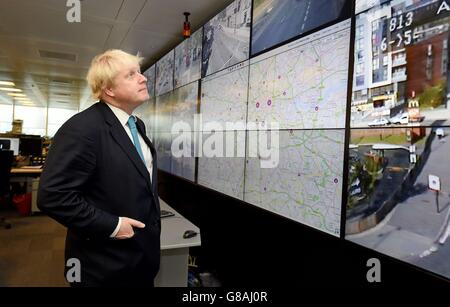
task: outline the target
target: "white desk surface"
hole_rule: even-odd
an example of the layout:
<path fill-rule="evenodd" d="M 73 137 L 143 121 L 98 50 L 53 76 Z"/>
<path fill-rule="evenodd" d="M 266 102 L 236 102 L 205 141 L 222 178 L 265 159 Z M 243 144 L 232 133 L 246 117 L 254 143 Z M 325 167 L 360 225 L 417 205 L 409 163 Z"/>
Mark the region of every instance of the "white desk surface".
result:
<path fill-rule="evenodd" d="M 175 216 L 166 217 L 161 219 L 161 250 L 198 246 L 202 245 L 201 244 L 200 229 L 178 213 L 160 198 L 159 197 L 161 210 L 165 210 L 173 212 Z M 183 238 L 183 235 L 186 230 L 193 230 L 197 232 L 197 235 L 194 237 L 186 239 Z"/>

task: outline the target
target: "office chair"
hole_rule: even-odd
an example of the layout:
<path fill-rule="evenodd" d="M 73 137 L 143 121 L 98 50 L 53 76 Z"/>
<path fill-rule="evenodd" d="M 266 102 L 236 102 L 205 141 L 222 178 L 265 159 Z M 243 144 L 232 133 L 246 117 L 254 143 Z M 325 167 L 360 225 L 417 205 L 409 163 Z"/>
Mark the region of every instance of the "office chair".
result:
<path fill-rule="evenodd" d="M 10 174 L 13 161 L 13 151 L 7 150 L 0 150 L 0 195 L 1 199 L 6 199 L 6 204 L 10 204 L 11 202 Z M 5 227 L 3 228 L 9 229 L 12 227 L 11 223 L 7 222 L 5 218 L 0 217 L 0 227 Z"/>

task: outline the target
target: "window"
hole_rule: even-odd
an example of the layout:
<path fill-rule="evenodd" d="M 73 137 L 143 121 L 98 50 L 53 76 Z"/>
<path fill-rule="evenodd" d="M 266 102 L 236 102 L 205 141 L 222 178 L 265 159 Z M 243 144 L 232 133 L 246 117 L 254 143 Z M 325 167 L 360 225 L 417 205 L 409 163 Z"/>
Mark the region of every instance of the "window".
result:
<path fill-rule="evenodd" d="M 364 80 L 365 82 L 364 76 L 357 76 L 356 79 L 356 86 L 363 86 L 364 84 Z"/>
<path fill-rule="evenodd" d="M 77 110 L 64 109 L 58 108 L 49 108 L 48 111 L 48 122 L 47 135 L 51 137 L 53 137 L 61 126 L 70 118 L 78 112 Z"/>
<path fill-rule="evenodd" d="M 356 72 L 359 76 L 360 75 L 364 73 L 364 67 L 363 63 L 360 63 L 356 65 Z"/>
<path fill-rule="evenodd" d="M 363 35 L 364 33 L 364 25 L 359 25 L 357 28 L 357 32 L 359 35 Z"/>
<path fill-rule="evenodd" d="M 363 38 L 361 38 L 357 40 L 356 43 L 356 49 L 359 50 L 363 49 L 363 40 L 364 42 Z"/>
<path fill-rule="evenodd" d="M 431 56 L 428 56 L 426 60 L 426 76 L 427 80 L 431 80 L 432 79 L 432 75 L 433 71 L 432 72 L 433 66 L 433 60 Z"/>
<path fill-rule="evenodd" d="M 443 47 L 441 67 L 441 74 L 444 76 L 446 76 L 447 72 L 448 60 L 448 41 L 449 40 L 445 39 L 443 41 Z"/>
<path fill-rule="evenodd" d="M 13 105 L 8 105 L 0 104 L 0 133 L 3 133 L 8 132 L 12 130 L 13 112 Z"/>
<path fill-rule="evenodd" d="M 372 92 L 373 96 L 379 96 L 381 94 L 382 90 L 379 86 L 378 88 L 374 88 Z"/>
<path fill-rule="evenodd" d="M 372 64 L 373 70 L 377 70 L 379 67 L 379 59 L 377 58 L 375 59 L 373 59 L 373 66 Z"/>
<path fill-rule="evenodd" d="M 40 135 L 42 136 L 46 134 L 47 108 L 45 107 L 23 106 L 15 106 L 14 119 L 19 119 L 23 121 L 22 133 L 27 134 Z"/>
<path fill-rule="evenodd" d="M 360 100 L 367 99 L 367 93 L 365 93 L 362 91 L 356 91 L 354 94 L 354 99 L 356 100 Z"/>
<path fill-rule="evenodd" d="M 376 20 L 372 22 L 372 32 L 376 32 L 378 29 L 380 25 L 380 20 Z"/>
<path fill-rule="evenodd" d="M 364 57 L 364 52 L 362 51 L 358 51 L 357 53 L 357 57 L 358 61 L 362 61 Z"/>

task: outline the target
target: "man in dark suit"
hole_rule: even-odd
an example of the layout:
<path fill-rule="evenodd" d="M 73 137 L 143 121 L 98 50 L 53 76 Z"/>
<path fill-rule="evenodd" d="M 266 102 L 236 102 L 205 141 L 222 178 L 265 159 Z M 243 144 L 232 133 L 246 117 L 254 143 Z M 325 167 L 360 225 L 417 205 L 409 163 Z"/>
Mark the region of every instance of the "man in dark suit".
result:
<path fill-rule="evenodd" d="M 84 111 L 74 116 L 61 127 L 55 136 L 41 177 L 38 195 L 38 205 L 41 210 L 68 228 L 65 253 L 66 263 L 73 263 L 73 259 L 79 261 L 81 272 L 80 281 L 71 281 L 71 286 L 153 286 L 153 281 L 159 269 L 160 257 L 160 210 L 157 191 L 156 164 L 156 152 L 151 141 L 147 138 L 144 123 L 132 114 L 133 110 L 149 98 L 145 77 L 140 72 L 140 58 L 118 50 L 109 50 L 93 59 L 87 78 L 94 95 L 100 101 Z"/>

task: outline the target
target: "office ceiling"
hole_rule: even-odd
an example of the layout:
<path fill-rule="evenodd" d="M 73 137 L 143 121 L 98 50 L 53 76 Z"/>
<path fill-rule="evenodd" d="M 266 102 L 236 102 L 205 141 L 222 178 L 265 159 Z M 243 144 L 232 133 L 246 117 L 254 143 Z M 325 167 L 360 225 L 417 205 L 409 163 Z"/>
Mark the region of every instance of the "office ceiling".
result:
<path fill-rule="evenodd" d="M 67 11 L 71 8 L 66 6 L 67 0 L 0 0 L 0 81 L 13 81 L 20 90 L 32 101 L 31 105 L 71 108 L 85 107 L 93 102 L 85 78 L 91 59 L 97 54 L 111 48 L 119 48 L 134 54 L 138 52 L 145 58 L 144 67 L 145 69 L 183 40 L 181 32 L 184 19 L 183 12 L 187 11 L 191 13 L 190 19 L 193 32 L 229 4 L 233 0 L 81 0 L 81 23 L 69 23 L 66 19 Z M 15 100 L 4 91 L 0 91 L 0 104 L 30 105 L 30 102 L 22 102 Z"/>

